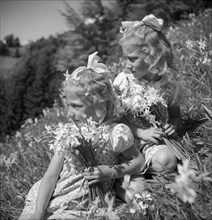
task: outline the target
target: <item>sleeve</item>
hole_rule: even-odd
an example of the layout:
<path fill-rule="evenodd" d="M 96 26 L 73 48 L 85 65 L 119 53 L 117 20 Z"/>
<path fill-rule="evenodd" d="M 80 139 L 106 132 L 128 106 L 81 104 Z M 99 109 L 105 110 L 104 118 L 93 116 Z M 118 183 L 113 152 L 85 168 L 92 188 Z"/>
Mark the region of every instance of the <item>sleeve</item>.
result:
<path fill-rule="evenodd" d="M 174 85 L 174 89 L 170 97 L 168 104 L 169 107 L 175 106 L 179 106 L 182 105 L 183 101 L 184 103 L 185 97 L 185 91 L 180 83 L 178 83 Z"/>
<path fill-rule="evenodd" d="M 165 90 L 165 94 L 164 98 L 166 99 L 168 106 L 168 107 L 179 106 L 183 104 L 185 97 L 185 90 L 180 83 L 173 83 L 169 82 L 166 86 Z"/>
<path fill-rule="evenodd" d="M 123 124 L 120 123 L 120 124 L 115 125 L 113 129 L 112 130 L 110 138 L 111 144 L 114 151 L 115 152 L 119 153 L 124 151 L 130 147 L 134 144 L 134 137 L 130 129 L 127 125 Z"/>
<path fill-rule="evenodd" d="M 115 79 L 114 78 L 113 84 L 117 92 L 120 94 L 124 93 L 126 89 L 128 84 L 129 84 L 127 77 L 127 76 L 124 72 L 120 72 L 122 73 L 119 73 Z"/>

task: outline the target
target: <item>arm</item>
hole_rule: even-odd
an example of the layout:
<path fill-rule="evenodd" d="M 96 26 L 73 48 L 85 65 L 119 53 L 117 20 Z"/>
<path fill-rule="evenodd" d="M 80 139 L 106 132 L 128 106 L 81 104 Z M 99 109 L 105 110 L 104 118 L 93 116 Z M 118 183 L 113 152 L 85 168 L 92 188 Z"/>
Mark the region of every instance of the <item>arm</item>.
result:
<path fill-rule="evenodd" d="M 168 124 L 167 123 L 164 127 L 164 131 L 166 135 L 167 134 L 169 136 L 173 135 L 182 125 L 182 118 L 180 112 L 180 107 L 178 106 L 172 106 L 168 108 L 169 115 L 169 119 Z"/>
<path fill-rule="evenodd" d="M 152 127 L 147 129 L 144 129 L 137 127 L 134 125 L 130 123 L 129 123 L 125 120 L 124 122 L 131 130 L 134 136 L 135 137 L 144 141 L 148 143 L 152 143 L 159 144 L 159 141 L 164 134 L 164 132 L 160 129 Z"/>
<path fill-rule="evenodd" d="M 53 157 L 49 166 L 42 180 L 39 190 L 37 198 L 35 211 L 33 215 L 32 214 L 31 219 L 42 219 L 52 194 L 55 188 L 60 172 L 62 168 L 64 159 L 63 155 L 57 152 L 56 152 Z"/>
<path fill-rule="evenodd" d="M 100 181 L 104 181 L 112 179 L 124 177 L 126 174 L 131 175 L 132 175 L 139 172 L 141 168 L 144 163 L 144 159 L 142 155 L 139 151 L 136 146 L 132 145 L 132 146 L 121 153 L 125 161 L 126 162 L 120 163 L 122 164 L 112 166 L 104 165 L 100 165 L 97 167 L 93 167 L 86 169 L 84 173 L 85 179 L 89 180 L 89 185 L 93 184 Z"/>

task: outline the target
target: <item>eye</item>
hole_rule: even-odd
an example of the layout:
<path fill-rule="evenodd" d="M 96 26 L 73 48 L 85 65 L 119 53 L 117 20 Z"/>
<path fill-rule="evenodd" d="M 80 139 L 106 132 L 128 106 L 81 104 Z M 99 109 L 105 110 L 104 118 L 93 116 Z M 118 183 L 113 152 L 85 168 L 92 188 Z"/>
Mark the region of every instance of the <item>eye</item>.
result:
<path fill-rule="evenodd" d="M 134 62 L 139 58 L 137 57 L 127 57 L 128 60 L 133 63 Z"/>
<path fill-rule="evenodd" d="M 76 104 L 71 104 L 71 107 L 76 108 L 81 108 L 83 106 Z"/>
<path fill-rule="evenodd" d="M 145 54 L 149 53 L 148 52 L 148 47 L 144 46 L 143 46 L 141 50 L 141 52 L 143 52 Z"/>

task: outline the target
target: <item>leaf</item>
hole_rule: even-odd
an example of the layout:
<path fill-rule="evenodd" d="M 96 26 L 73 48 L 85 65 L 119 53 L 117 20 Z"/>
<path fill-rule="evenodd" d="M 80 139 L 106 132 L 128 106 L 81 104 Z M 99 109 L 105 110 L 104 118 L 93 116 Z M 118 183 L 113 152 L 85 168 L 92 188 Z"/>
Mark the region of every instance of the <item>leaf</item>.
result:
<path fill-rule="evenodd" d="M 212 121 L 212 111 L 205 106 L 206 105 L 201 104 L 202 107 L 204 111 L 207 118 L 211 121 Z"/>

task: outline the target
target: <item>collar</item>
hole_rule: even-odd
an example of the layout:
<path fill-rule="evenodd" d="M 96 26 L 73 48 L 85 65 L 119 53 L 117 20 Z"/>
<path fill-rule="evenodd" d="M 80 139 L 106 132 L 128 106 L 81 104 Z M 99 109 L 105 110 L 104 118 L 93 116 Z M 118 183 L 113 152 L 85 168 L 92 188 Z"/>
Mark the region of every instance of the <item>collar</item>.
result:
<path fill-rule="evenodd" d="M 151 82 L 145 79 L 142 79 L 142 82 L 147 85 L 151 86 L 157 89 L 162 88 L 160 87 L 166 84 L 167 84 L 168 80 L 168 77 L 166 75 L 162 75 L 161 79 L 157 81 L 153 82 Z"/>

